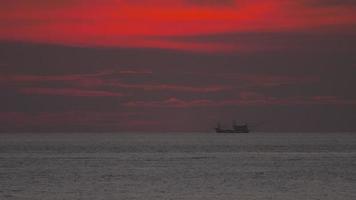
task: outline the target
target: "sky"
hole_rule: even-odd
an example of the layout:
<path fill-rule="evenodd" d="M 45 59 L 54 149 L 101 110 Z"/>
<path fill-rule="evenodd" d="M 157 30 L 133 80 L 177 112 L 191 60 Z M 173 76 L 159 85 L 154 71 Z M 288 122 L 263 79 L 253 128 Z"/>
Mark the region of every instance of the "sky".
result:
<path fill-rule="evenodd" d="M 0 0 L 0 132 L 147 132 L 164 131 L 183 132 L 212 131 L 217 122 L 228 128 L 233 120 L 250 124 L 255 131 L 272 132 L 315 132 L 356 131 L 356 89 L 356 1 L 351 0 L 56 0 Z"/>

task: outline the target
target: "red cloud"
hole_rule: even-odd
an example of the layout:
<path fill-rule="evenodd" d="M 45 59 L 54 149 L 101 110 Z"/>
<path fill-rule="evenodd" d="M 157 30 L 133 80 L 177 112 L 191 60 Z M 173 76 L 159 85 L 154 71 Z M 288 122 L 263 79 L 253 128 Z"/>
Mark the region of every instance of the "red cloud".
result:
<path fill-rule="evenodd" d="M 182 100 L 172 97 L 172 98 L 162 101 L 149 101 L 151 102 L 141 101 L 129 102 L 125 104 L 125 106 L 132 107 L 169 107 L 182 108 L 193 107 L 210 106 L 214 105 L 214 102 L 209 100 L 198 100 L 186 101 Z"/>
<path fill-rule="evenodd" d="M 55 81 L 78 82 L 100 82 L 101 78 L 106 76 L 117 75 L 121 76 L 128 75 L 143 75 L 152 74 L 152 71 L 148 70 L 107 70 L 89 74 L 77 74 L 55 75 L 16 75 L 12 74 L 6 75 L 0 75 L 0 83 L 6 84 L 7 83 L 18 83 L 25 82 L 23 83 L 34 82 L 44 82 Z"/>
<path fill-rule="evenodd" d="M 284 85 L 301 85 L 317 83 L 321 81 L 320 77 L 314 76 L 287 75 L 260 74 L 233 73 L 216 73 L 218 74 L 208 75 L 208 76 L 218 80 L 224 80 L 233 84 L 238 85 L 237 87 L 241 89 L 253 87 L 261 88 L 264 87 L 276 87 Z M 197 76 L 199 74 L 193 74 Z"/>
<path fill-rule="evenodd" d="M 24 89 L 20 89 L 20 92 L 24 94 L 37 95 L 43 95 L 64 96 L 68 96 L 87 97 L 120 97 L 124 95 L 121 93 L 104 91 L 96 90 L 86 90 L 71 88 L 22 88 Z"/>
<path fill-rule="evenodd" d="M 108 0 L 104 1 L 90 0 L 86 1 L 72 0 L 67 0 L 60 3 L 56 1 L 27 1 L 23 0 L 17 1 L 3 0 L 0 4 L 0 40 L 17 40 L 24 41 L 57 43 L 73 45 L 140 47 L 166 48 L 196 51 L 225 51 L 238 50 L 243 51 L 256 49 L 262 49 L 243 43 L 233 44 L 217 42 L 191 42 L 175 41 L 163 39 L 167 36 L 185 36 L 235 32 L 239 33 L 260 32 L 292 32 L 311 31 L 318 27 L 328 27 L 332 29 L 336 26 L 354 26 L 356 19 L 355 8 L 346 3 L 330 3 L 326 6 L 315 6 L 308 1 L 280 0 L 252 0 L 248 1 L 244 0 L 218 1 L 180 0 L 164 1 L 160 0 L 126 1 Z M 262 48 L 268 49 L 268 45 Z"/>
<path fill-rule="evenodd" d="M 116 82 L 114 80 L 114 82 L 107 84 L 118 88 L 135 89 L 149 91 L 173 91 L 188 92 L 205 93 L 214 92 L 218 92 L 228 90 L 232 88 L 228 86 L 208 86 L 202 87 L 188 86 L 173 84 L 131 84 Z"/>
<path fill-rule="evenodd" d="M 255 93 L 248 93 L 250 94 L 243 93 L 239 99 L 225 100 L 216 101 L 207 99 L 187 100 L 183 100 L 173 97 L 169 99 L 161 101 L 135 101 L 126 103 L 123 105 L 130 107 L 149 107 L 172 108 L 181 108 L 204 107 L 213 107 L 236 106 L 254 106 L 277 105 L 356 105 L 356 100 L 341 99 L 337 97 L 323 97 L 319 96 L 304 98 L 297 97 L 285 98 L 280 98 L 270 97 Z"/>
<path fill-rule="evenodd" d="M 48 75 L 38 76 L 40 75 L 4 75 L 0 76 L 0 84 L 16 87 L 14 89 L 24 94 L 33 95 L 50 95 L 91 97 L 100 96 L 105 97 L 124 96 L 119 92 L 112 92 L 107 90 L 134 90 L 153 91 L 157 92 L 164 91 L 198 93 L 214 93 L 226 91 L 232 91 L 238 89 L 269 87 L 276 87 L 282 85 L 293 85 L 316 83 L 320 79 L 316 77 L 294 76 L 257 75 L 251 74 L 214 74 L 214 79 L 225 80 L 225 85 L 215 85 L 197 86 L 185 84 L 150 83 L 150 81 L 144 81 L 147 83 L 127 83 L 115 80 L 123 76 L 134 75 L 149 75 L 153 73 L 148 70 L 122 70 L 120 71 L 105 71 L 89 74 Z M 58 87 L 54 88 L 47 87 L 52 82 L 63 84 L 62 88 Z M 201 79 L 200 75 L 194 75 Z M 107 88 L 106 90 L 100 89 L 104 87 Z M 212 75 L 202 75 L 203 77 L 208 76 Z"/>
<path fill-rule="evenodd" d="M 160 84 L 144 83 L 138 84 L 121 82 L 105 76 L 114 76 L 120 77 L 126 75 L 148 75 L 153 73 L 148 70 L 123 70 L 121 71 L 106 71 L 90 74 L 81 74 L 59 75 L 55 76 L 51 75 L 42 76 L 30 75 L 14 75 L 0 76 L 0 83 L 13 86 L 26 86 L 26 88 L 22 88 L 19 90 L 23 93 L 32 94 L 43 94 L 52 95 L 57 94 L 75 96 L 92 96 L 99 95 L 106 96 L 116 95 L 113 93 L 94 91 L 90 92 L 82 89 L 83 88 L 103 86 L 119 89 L 130 89 L 150 91 L 173 91 L 186 92 L 205 93 L 225 91 L 232 89 L 230 86 L 216 85 L 201 86 L 201 87 L 196 86 L 173 84 Z M 60 82 L 71 85 L 76 88 L 53 89 L 45 88 L 27 89 L 28 85 L 39 83 L 45 83 L 47 82 Z"/>

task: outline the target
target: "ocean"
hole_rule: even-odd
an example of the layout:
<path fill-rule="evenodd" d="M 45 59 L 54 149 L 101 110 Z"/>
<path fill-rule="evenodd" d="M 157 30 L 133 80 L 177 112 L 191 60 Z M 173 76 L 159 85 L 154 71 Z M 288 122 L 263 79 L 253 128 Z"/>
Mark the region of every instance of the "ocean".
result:
<path fill-rule="evenodd" d="M 194 133 L 50 133 L 32 133 L 12 134 L 0 134 L 0 200 L 142 200 L 226 200 L 260 200 L 298 200 L 356 200 L 356 133 L 260 133 L 238 134 Z"/>

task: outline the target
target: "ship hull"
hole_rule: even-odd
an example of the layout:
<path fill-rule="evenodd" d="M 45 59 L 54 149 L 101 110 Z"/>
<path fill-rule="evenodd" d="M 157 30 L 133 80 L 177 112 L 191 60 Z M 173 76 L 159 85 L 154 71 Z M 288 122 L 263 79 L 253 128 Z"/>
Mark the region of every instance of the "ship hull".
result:
<path fill-rule="evenodd" d="M 247 130 L 231 130 L 219 129 L 215 129 L 216 133 L 248 133 L 251 131 Z"/>

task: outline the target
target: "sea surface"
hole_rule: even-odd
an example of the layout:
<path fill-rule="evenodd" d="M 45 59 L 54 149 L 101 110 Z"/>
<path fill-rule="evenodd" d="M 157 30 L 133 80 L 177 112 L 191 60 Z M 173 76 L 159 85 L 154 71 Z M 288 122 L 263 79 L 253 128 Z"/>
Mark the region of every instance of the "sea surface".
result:
<path fill-rule="evenodd" d="M 239 134 L 193 133 L 118 133 L 76 134 L 72 133 L 42 134 L 26 133 L 28 134 L 0 134 L 0 200 L 7 200 L 142 200 L 217 200 L 221 199 L 232 200 L 291 200 L 356 200 L 356 133 L 261 133 Z"/>

